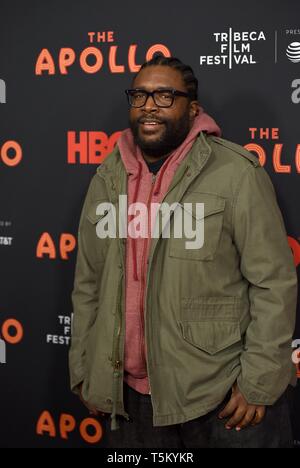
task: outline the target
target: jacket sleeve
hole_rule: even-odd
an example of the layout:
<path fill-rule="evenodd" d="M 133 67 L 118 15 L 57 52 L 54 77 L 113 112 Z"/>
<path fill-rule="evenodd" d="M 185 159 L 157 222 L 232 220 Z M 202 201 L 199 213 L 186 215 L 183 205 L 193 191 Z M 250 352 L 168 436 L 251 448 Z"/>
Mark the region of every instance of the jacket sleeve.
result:
<path fill-rule="evenodd" d="M 94 322 L 97 312 L 98 295 L 97 294 L 97 278 L 93 258 L 95 258 L 94 247 L 88 239 L 90 235 L 93 227 L 87 219 L 86 215 L 92 196 L 94 178 L 92 179 L 82 209 L 79 223 L 78 234 L 78 246 L 74 281 L 74 285 L 72 293 L 73 313 L 71 346 L 69 353 L 69 364 L 71 388 L 74 393 L 78 393 L 78 385 L 84 380 L 85 374 L 85 350 L 86 342 L 90 328 Z M 90 236 L 89 239 L 94 239 Z"/>
<path fill-rule="evenodd" d="M 297 301 L 297 275 L 292 253 L 288 244 L 287 235 L 281 213 L 277 203 L 275 191 L 269 176 L 263 167 L 259 166 L 249 165 L 241 178 L 233 209 L 233 219 L 234 241 L 240 255 L 240 267 L 242 274 L 249 282 L 249 295 L 251 320 L 246 332 L 244 348 L 241 357 L 241 373 L 238 379 L 238 385 L 249 404 L 264 405 L 273 405 L 285 390 L 292 379 L 292 374 L 295 370 L 291 358 L 291 344 L 295 324 Z"/>

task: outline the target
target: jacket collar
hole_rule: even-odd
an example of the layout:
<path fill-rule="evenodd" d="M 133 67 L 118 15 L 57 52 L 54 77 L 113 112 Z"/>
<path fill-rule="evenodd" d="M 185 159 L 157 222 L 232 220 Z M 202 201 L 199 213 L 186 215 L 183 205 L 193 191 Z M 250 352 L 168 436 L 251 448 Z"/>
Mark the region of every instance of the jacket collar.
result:
<path fill-rule="evenodd" d="M 207 136 L 205 132 L 201 131 L 186 158 L 182 161 L 175 174 L 173 180 L 165 197 L 166 199 L 176 186 L 186 172 L 188 173 L 180 185 L 180 190 L 176 190 L 176 193 L 181 191 L 183 196 L 183 194 L 194 179 L 207 163 L 211 153 L 211 148 L 207 140 Z M 105 180 L 109 197 L 113 203 L 117 201 L 119 194 L 127 194 L 127 174 L 121 158 L 118 146 L 116 146 L 113 151 L 101 165 L 97 169 L 97 174 Z"/>

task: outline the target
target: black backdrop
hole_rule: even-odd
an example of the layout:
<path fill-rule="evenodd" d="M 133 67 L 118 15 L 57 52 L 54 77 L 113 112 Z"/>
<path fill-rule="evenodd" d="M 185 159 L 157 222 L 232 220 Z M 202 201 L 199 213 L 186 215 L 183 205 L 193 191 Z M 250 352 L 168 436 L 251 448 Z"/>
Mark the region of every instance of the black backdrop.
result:
<path fill-rule="evenodd" d="M 199 80 L 201 105 L 221 126 L 224 138 L 235 141 L 258 153 L 274 183 L 297 266 L 300 261 L 299 179 L 300 175 L 300 135 L 299 131 L 300 91 L 300 0 L 277 1 L 255 0 L 249 2 L 212 0 L 208 2 L 195 1 L 103 2 L 94 0 L 60 1 L 0 1 L 0 312 L 0 447 L 95 447 L 101 445 L 101 424 L 90 417 L 69 389 L 67 360 L 72 309 L 70 295 L 72 288 L 76 255 L 76 235 L 80 211 L 90 178 L 115 142 L 119 132 L 127 126 L 127 106 L 123 90 L 129 85 L 134 70 L 156 51 L 177 56 L 194 68 Z M 295 444 L 300 446 L 300 395 L 298 386 L 293 416 Z M 300 324 L 298 320 L 291 357 L 299 374 Z"/>

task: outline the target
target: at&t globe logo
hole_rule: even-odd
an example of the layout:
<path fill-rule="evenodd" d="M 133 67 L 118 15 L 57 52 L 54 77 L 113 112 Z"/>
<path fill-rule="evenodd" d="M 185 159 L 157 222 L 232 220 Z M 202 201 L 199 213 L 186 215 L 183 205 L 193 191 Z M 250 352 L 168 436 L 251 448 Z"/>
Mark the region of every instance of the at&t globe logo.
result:
<path fill-rule="evenodd" d="M 300 61 L 300 42 L 292 42 L 288 47 L 286 51 L 286 54 L 289 60 L 294 63 L 299 63 Z"/>

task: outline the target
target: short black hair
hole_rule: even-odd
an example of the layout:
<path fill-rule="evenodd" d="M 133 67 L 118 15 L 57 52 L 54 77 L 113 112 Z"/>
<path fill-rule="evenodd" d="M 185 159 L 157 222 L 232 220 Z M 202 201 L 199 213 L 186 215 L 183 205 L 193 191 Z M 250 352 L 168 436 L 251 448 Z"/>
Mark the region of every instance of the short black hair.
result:
<path fill-rule="evenodd" d="M 139 71 L 134 77 L 133 82 L 138 75 L 140 71 L 150 66 L 167 66 L 179 71 L 181 74 L 186 87 L 188 93 L 191 100 L 198 100 L 198 80 L 194 74 L 193 70 L 190 66 L 185 64 L 179 59 L 175 57 L 166 57 L 162 55 L 156 55 L 150 60 L 144 63 L 141 67 Z"/>

